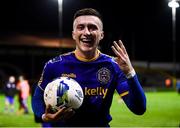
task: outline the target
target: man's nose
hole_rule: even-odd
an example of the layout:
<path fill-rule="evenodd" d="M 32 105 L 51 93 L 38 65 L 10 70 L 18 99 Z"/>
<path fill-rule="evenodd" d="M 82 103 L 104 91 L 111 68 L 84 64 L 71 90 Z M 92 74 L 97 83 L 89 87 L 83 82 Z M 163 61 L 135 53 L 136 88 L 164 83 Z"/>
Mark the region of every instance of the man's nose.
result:
<path fill-rule="evenodd" d="M 91 32 L 89 31 L 88 27 L 85 27 L 84 32 L 84 34 L 90 35 Z"/>

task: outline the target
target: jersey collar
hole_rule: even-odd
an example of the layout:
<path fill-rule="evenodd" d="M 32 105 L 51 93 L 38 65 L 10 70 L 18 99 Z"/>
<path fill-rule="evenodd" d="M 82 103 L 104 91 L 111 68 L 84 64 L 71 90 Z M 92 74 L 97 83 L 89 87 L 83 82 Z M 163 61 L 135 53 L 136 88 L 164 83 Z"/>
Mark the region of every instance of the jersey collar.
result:
<path fill-rule="evenodd" d="M 85 62 L 89 62 L 94 61 L 100 56 L 100 51 L 98 49 L 97 52 L 96 56 L 90 59 L 88 59 L 78 56 L 76 52 L 77 52 L 75 49 L 74 53 L 76 58 L 81 61 Z"/>

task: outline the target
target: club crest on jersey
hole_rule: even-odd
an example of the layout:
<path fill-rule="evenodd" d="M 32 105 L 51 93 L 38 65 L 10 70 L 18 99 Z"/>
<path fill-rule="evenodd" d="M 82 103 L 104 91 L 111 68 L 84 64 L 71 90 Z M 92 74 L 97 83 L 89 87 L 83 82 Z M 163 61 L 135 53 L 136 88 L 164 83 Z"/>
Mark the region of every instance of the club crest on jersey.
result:
<path fill-rule="evenodd" d="M 107 84 L 110 80 L 110 74 L 111 76 L 110 71 L 110 70 L 104 67 L 100 69 L 99 69 L 97 73 L 97 77 L 98 81 L 102 84 Z"/>

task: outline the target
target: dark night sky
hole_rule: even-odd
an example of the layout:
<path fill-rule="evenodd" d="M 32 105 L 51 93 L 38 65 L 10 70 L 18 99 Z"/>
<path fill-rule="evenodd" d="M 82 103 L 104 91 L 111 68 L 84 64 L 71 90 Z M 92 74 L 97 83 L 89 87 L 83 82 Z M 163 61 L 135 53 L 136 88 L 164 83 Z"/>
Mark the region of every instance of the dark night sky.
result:
<path fill-rule="evenodd" d="M 171 10 L 168 6 L 168 0 L 141 0 L 137 1 L 121 0 L 110 0 L 112 1 L 104 0 L 64 0 L 63 7 L 63 37 L 70 37 L 72 29 L 72 21 L 73 13 L 78 9 L 85 7 L 93 7 L 101 12 L 104 20 L 104 24 L 105 38 L 101 43 L 102 51 L 108 54 L 113 54 L 109 47 L 112 45 L 112 41 L 115 40 L 122 39 L 127 49 L 131 59 L 135 60 L 152 61 L 163 61 L 167 62 L 172 61 L 172 45 L 171 36 L 172 32 L 171 28 L 172 24 L 171 19 Z M 1 36 L 17 33 L 36 35 L 52 36 L 57 37 L 58 35 L 58 9 L 57 0 L 17 0 L 9 1 L 5 0 L 1 1 L 0 8 L 0 37 Z M 180 36 L 179 38 L 180 24 L 180 9 L 177 9 L 177 18 L 176 31 L 177 29 L 176 55 L 179 62 L 180 60 L 178 55 L 180 55 L 179 48 Z"/>

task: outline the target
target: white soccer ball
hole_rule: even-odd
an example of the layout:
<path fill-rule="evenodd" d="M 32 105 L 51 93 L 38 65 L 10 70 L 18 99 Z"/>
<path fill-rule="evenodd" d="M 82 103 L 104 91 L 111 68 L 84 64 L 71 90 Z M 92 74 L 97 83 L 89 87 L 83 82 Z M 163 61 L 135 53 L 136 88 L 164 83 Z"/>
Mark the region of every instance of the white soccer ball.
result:
<path fill-rule="evenodd" d="M 65 77 L 60 77 L 47 84 L 47 85 L 44 92 L 44 101 L 46 105 L 51 105 L 53 109 L 56 109 L 57 107 L 65 105 L 65 106 L 75 108 L 73 109 L 77 109 L 82 105 L 84 97 L 83 91 L 81 87 L 78 82 L 71 78 Z"/>

